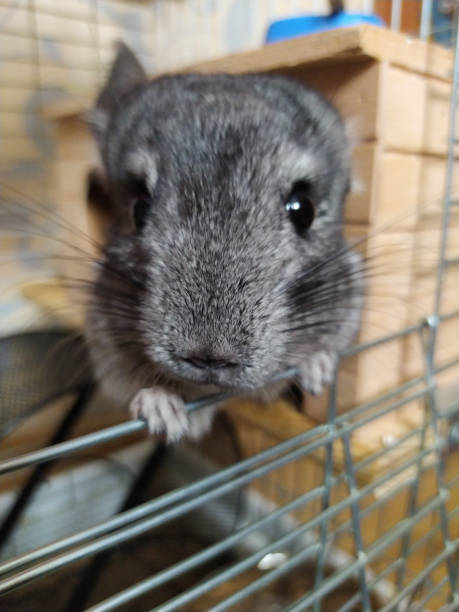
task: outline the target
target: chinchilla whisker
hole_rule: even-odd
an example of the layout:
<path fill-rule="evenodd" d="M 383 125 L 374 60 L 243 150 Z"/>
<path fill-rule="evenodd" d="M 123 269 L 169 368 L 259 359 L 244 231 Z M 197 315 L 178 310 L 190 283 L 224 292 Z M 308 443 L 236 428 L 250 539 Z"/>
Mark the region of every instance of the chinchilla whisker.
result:
<path fill-rule="evenodd" d="M 133 324 L 142 324 L 142 318 L 134 314 L 128 309 L 123 309 L 119 307 L 112 307 L 114 308 L 100 309 L 96 309 L 93 311 L 101 315 L 109 315 L 122 317 L 125 322 L 130 322 Z M 45 313 L 49 315 L 58 315 L 73 314 L 84 315 L 84 310 L 78 310 L 79 304 L 64 303 L 66 304 L 42 307 Z M 81 306 L 85 306 L 87 304 L 81 304 Z"/>
<path fill-rule="evenodd" d="M 52 210 L 42 202 L 39 200 L 23 193 L 15 187 L 5 182 L 0 180 L 0 186 L 10 192 L 26 200 L 30 200 L 33 204 L 29 205 L 23 201 L 19 202 L 14 202 L 14 204 L 32 212 L 41 214 L 43 218 L 50 220 L 62 228 L 77 234 L 88 242 L 92 246 L 101 249 L 103 248 L 101 244 L 92 237 L 87 234 L 80 228 L 61 215 L 56 210 Z M 5 196 L 2 196 L 1 201 L 3 202 Z"/>
<path fill-rule="evenodd" d="M 382 306 L 371 307 L 363 305 L 361 308 L 352 305 L 346 306 L 347 305 L 335 307 L 329 303 L 331 301 L 325 301 L 321 303 L 313 304 L 310 311 L 312 314 L 312 309 L 316 309 L 320 308 L 325 314 L 328 311 L 332 312 L 333 311 L 338 310 L 344 314 L 357 312 L 361 312 L 362 314 L 375 315 L 382 315 L 387 316 L 391 320 L 400 321 L 400 315 L 394 313 L 394 308 L 395 306 L 392 301 L 386 307 Z M 293 316 L 292 320 L 297 321 L 305 319 L 308 315 L 307 314 L 303 316 Z M 404 306 L 404 302 L 400 301 L 401 305 Z"/>
<path fill-rule="evenodd" d="M 389 332 L 395 331 L 394 326 L 386 325 L 379 321 L 366 321 L 365 324 L 366 329 L 373 330 L 377 335 L 391 333 Z M 303 325 L 297 325 L 286 330 L 281 330 L 285 333 L 296 331 L 307 331 L 309 328 L 314 330 L 322 327 L 322 323 L 306 323 Z M 328 324 L 340 326 L 340 328 L 353 327 L 352 324 L 347 321 L 343 318 L 341 319 L 337 318 L 328 320 Z M 399 329 L 403 329 L 403 324 L 400 324 Z"/>
<path fill-rule="evenodd" d="M 305 323 L 296 325 L 282 330 L 283 333 L 286 333 L 297 330 L 302 330 L 313 329 L 323 326 L 322 322 L 309 322 L 305 318 Z M 386 325 L 379 321 L 378 322 L 370 320 L 365 322 L 366 327 L 374 330 L 379 333 L 387 333 L 394 330 L 394 326 Z M 337 325 L 342 326 L 351 325 L 344 317 L 342 318 L 327 319 L 327 323 L 331 325 Z M 396 316 L 392 319 L 400 323 Z M 403 321 L 399 326 L 401 330 L 403 326 Z M 378 313 L 382 314 L 386 315 L 386 313 Z"/>
<path fill-rule="evenodd" d="M 92 258 L 89 256 L 77 256 L 54 254 L 21 254 L 21 261 L 27 263 L 32 263 L 40 261 L 47 262 L 61 262 L 59 261 L 73 262 L 90 265 L 92 267 L 97 267 L 101 265 L 97 258 Z M 17 261 L 17 257 L 0 257 L 0 266 L 5 265 L 10 265 Z"/>
<path fill-rule="evenodd" d="M 132 299 L 112 291 L 110 294 L 112 301 L 108 304 L 100 308 L 100 312 L 115 313 L 124 314 L 132 320 L 139 320 L 140 316 L 138 310 L 136 302 Z M 70 308 L 77 306 L 80 308 L 91 306 L 94 311 L 99 311 L 99 308 L 91 295 L 77 292 L 79 288 L 69 284 L 63 288 L 73 290 L 70 296 L 62 295 L 62 306 Z"/>
<path fill-rule="evenodd" d="M 321 309 L 321 312 L 334 311 L 338 310 L 346 314 L 356 312 L 366 313 L 369 315 L 383 315 L 391 320 L 399 321 L 401 315 L 394 312 L 394 308 L 399 304 L 405 311 L 406 300 L 402 298 L 398 300 L 391 300 L 385 301 L 380 305 L 373 305 L 369 306 L 364 303 L 363 305 L 342 305 L 336 306 L 332 299 L 318 301 L 305 304 L 306 310 L 299 312 L 297 307 L 290 318 L 293 321 L 301 321 L 313 316 L 314 310 Z"/>
<path fill-rule="evenodd" d="M 93 288 L 95 292 L 96 290 L 105 288 L 112 289 L 113 285 L 111 283 L 114 281 L 120 282 L 127 291 L 134 286 L 137 288 L 142 286 L 136 278 L 130 277 L 125 273 L 110 265 L 108 265 L 106 261 L 101 260 L 101 261 L 96 262 L 96 268 L 99 272 L 103 271 L 104 275 L 108 277 L 103 280 L 99 278 L 96 280 L 92 278 L 79 278 L 64 276 L 59 276 L 60 279 L 67 280 L 71 280 L 87 284 L 87 286 Z M 120 290 L 116 287 L 113 287 L 114 291 Z M 109 280 L 111 284 L 106 284 Z M 126 295 L 130 295 L 127 292 Z"/>
<path fill-rule="evenodd" d="M 328 299 L 332 299 L 336 294 L 336 283 L 330 283 L 319 287 L 309 288 L 305 287 L 300 291 L 297 292 L 291 302 L 299 307 L 301 306 L 306 307 L 309 305 L 315 305 L 321 302 L 326 304 Z M 385 298 L 393 300 L 399 300 L 406 301 L 408 296 L 406 283 L 401 282 L 388 284 L 382 283 L 377 285 L 372 284 L 371 292 L 366 294 L 366 298 Z M 341 281 L 340 290 L 343 294 L 346 290 L 352 291 L 352 286 L 351 281 Z"/>
<path fill-rule="evenodd" d="M 26 235 L 30 235 L 50 239 L 59 239 L 63 241 L 65 236 L 69 236 L 73 238 L 79 233 L 75 230 L 64 228 L 66 232 L 62 232 L 59 224 L 52 220 L 47 220 L 48 224 L 44 224 L 41 219 L 40 222 L 33 218 L 31 211 L 25 212 L 16 202 L 8 202 L 2 201 L 3 209 L 9 211 L 9 217 L 2 219 L 2 233 L 12 235 L 16 232 Z M 78 247 L 67 241 L 66 244 L 70 244 L 81 251 L 86 252 L 81 246 Z M 96 252 L 102 250 L 93 245 L 87 245 L 95 248 L 92 249 Z M 57 232 L 62 236 L 56 236 Z"/>
<path fill-rule="evenodd" d="M 93 284 L 90 280 L 67 277 L 60 277 L 58 280 L 58 286 L 65 290 L 71 290 L 79 293 L 77 294 L 86 296 L 87 300 L 92 296 Z M 104 289 L 120 303 L 124 303 L 131 307 L 136 304 L 134 297 L 127 290 L 127 286 L 125 293 L 118 288 L 111 285 L 105 285 L 103 282 L 99 287 L 99 293 L 102 293 Z M 3 289 L 3 293 L 5 293 L 22 288 L 22 283 L 13 282 L 13 284 L 4 286 Z"/>
<path fill-rule="evenodd" d="M 142 318 L 135 308 L 135 304 L 129 305 L 130 304 L 116 303 L 105 308 L 100 308 L 94 305 L 89 301 L 85 302 L 75 302 L 75 306 L 79 307 L 81 313 L 85 315 L 85 308 L 91 307 L 91 311 L 97 314 L 101 314 L 105 313 L 113 316 L 118 315 L 124 317 L 126 321 L 138 322 L 139 324 L 143 323 Z M 68 307 L 72 310 L 72 303 Z M 66 303 L 62 305 L 66 308 Z"/>
<path fill-rule="evenodd" d="M 307 322 L 307 321 L 303 324 L 292 327 L 284 328 L 282 330 L 283 333 L 289 333 L 295 331 L 310 329 L 314 329 L 319 327 L 323 327 L 327 328 L 327 326 L 344 323 L 344 319 L 334 318 L 336 319 L 327 319 L 319 321 L 315 321 Z"/>
<path fill-rule="evenodd" d="M 61 318 L 67 314 L 72 315 L 84 316 L 85 311 L 89 303 L 89 300 L 78 300 L 73 294 L 71 300 L 63 299 L 63 303 L 54 306 L 44 305 L 39 306 L 42 312 L 41 316 L 37 314 L 43 322 L 47 320 L 49 316 Z M 120 317 L 126 322 L 130 322 L 133 326 L 142 324 L 142 317 L 134 311 L 135 303 L 133 302 L 124 305 L 119 303 L 103 308 L 96 307 L 92 310 L 102 316 L 111 315 Z M 4 296 L 11 287 L 7 288 L 2 293 Z"/>
<path fill-rule="evenodd" d="M 129 291 L 129 284 L 122 285 L 122 289 L 117 286 L 115 287 L 107 281 L 111 280 L 109 278 L 102 281 L 98 281 L 97 284 L 90 280 L 82 278 L 70 277 L 59 277 L 59 283 L 65 288 L 80 288 L 84 287 L 90 291 L 92 295 L 96 294 L 100 295 L 105 289 L 110 292 L 110 294 L 116 297 L 124 298 L 130 302 L 134 302 L 135 299 Z M 123 277 L 121 280 L 125 280 Z"/>
<path fill-rule="evenodd" d="M 88 252 L 66 239 L 50 232 L 46 233 L 41 233 L 45 229 L 39 226 L 39 231 L 33 230 L 30 225 L 26 228 L 20 228 L 20 236 L 28 236 L 34 238 L 43 238 L 52 243 L 59 244 L 68 248 L 75 252 L 80 253 L 87 257 L 94 257 L 94 255 Z"/>
<path fill-rule="evenodd" d="M 21 235 L 28 235 L 32 237 L 37 237 L 44 238 L 52 242 L 57 243 L 81 254 L 80 256 L 82 260 L 87 259 L 88 263 L 93 262 L 99 269 L 102 265 L 105 270 L 111 269 L 112 272 L 120 277 L 124 277 L 132 283 L 135 281 L 131 278 L 129 276 L 125 275 L 119 270 L 110 266 L 106 261 L 101 261 L 99 257 L 85 251 L 85 250 L 63 238 L 50 233 L 44 234 L 28 229 L 21 229 Z M 65 259 L 65 257 L 71 258 L 72 256 L 61 255 L 56 255 L 56 259 Z"/>
<path fill-rule="evenodd" d="M 335 273 L 339 277 L 341 271 L 339 265 L 346 256 L 354 252 L 351 247 L 341 250 L 325 260 L 318 265 L 306 269 L 303 275 L 304 280 L 309 277 L 317 280 L 317 273 L 324 272 L 331 274 Z M 361 263 L 357 264 L 356 269 L 351 272 L 354 274 L 363 274 L 370 270 L 376 270 L 380 267 L 383 272 L 388 272 L 387 267 L 388 263 L 383 260 L 388 256 L 384 253 L 381 255 L 375 254 L 374 256 L 369 255 L 362 259 Z M 407 266 L 403 266 L 403 261 L 397 264 L 401 270 L 405 270 Z M 392 258 L 397 252 L 392 250 L 390 257 Z M 410 264 L 411 260 L 406 263 Z M 391 265 L 391 270 L 393 269 Z"/>
<path fill-rule="evenodd" d="M 394 222 L 391 222 L 378 227 L 369 233 L 359 238 L 348 240 L 346 244 L 335 252 L 334 255 L 321 262 L 317 263 L 307 270 L 307 274 L 312 276 L 328 266 L 349 254 L 355 252 L 358 247 L 368 242 L 372 239 L 377 237 L 389 228 L 393 228 Z M 411 262 L 412 252 L 410 245 L 390 245 L 390 252 L 389 256 L 391 257 L 398 252 L 405 252 L 409 258 L 409 262 Z M 383 256 L 387 256 L 385 252 L 389 245 L 385 244 L 377 244 L 373 245 L 369 244 L 370 253 L 367 253 L 364 259 L 369 262 L 372 258 L 372 251 L 382 250 Z M 416 253 L 418 254 L 420 249 L 430 253 L 430 249 L 423 245 L 416 245 Z M 432 249 L 431 253 L 435 254 L 435 249 Z"/>
<path fill-rule="evenodd" d="M 350 281 L 352 277 L 362 277 L 366 280 L 379 276 L 389 278 L 395 283 L 394 272 L 405 272 L 410 269 L 410 266 L 406 266 L 403 261 L 399 261 L 395 264 L 384 261 L 385 256 L 380 257 L 376 255 L 362 259 L 361 263 L 356 265 L 355 269 L 350 272 L 346 272 L 346 276 Z M 340 264 L 340 257 L 344 254 L 340 252 L 338 255 L 331 257 L 321 264 L 323 273 L 326 271 L 326 281 L 321 277 L 314 276 L 315 268 L 305 270 L 300 279 L 293 282 L 292 285 L 300 285 L 308 282 L 307 278 L 311 277 L 311 284 L 329 283 L 335 280 L 343 280 L 342 271 Z M 416 262 L 420 265 L 437 264 L 434 259 L 427 261 L 421 260 L 417 257 Z M 391 256 L 396 255 L 397 251 L 392 251 Z"/>

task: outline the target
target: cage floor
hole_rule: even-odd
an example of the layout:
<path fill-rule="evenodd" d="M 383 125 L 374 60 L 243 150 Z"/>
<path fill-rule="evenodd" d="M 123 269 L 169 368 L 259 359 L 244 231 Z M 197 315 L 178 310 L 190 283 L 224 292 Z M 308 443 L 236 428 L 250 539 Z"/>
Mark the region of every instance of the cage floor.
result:
<path fill-rule="evenodd" d="M 211 543 L 193 533 L 184 525 L 176 522 L 153 536 L 144 538 L 113 552 L 97 585 L 87 603 L 91 605 L 136 582 L 200 550 Z M 67 612 L 73 609 L 70 601 L 71 595 L 78 584 L 81 573 L 86 566 L 81 564 L 9 595 L 2 602 L 2 609 L 12 612 Z M 313 586 L 315 571 L 312 565 L 303 565 L 262 592 L 247 599 L 233 608 L 234 612 L 281 612 L 287 605 Z M 228 554 L 194 572 L 186 574 L 128 605 L 119 609 L 123 612 L 145 612 L 210 576 L 236 560 L 233 555 Z M 204 612 L 261 575 L 261 570 L 254 569 L 212 591 L 184 608 L 182 612 Z M 334 612 L 347 602 L 357 589 L 355 582 L 347 581 L 339 591 L 332 594 L 323 601 L 323 610 Z M 378 610 L 378 602 L 373 600 L 373 609 Z M 356 605 L 355 612 L 361 608 Z"/>
<path fill-rule="evenodd" d="M 204 549 L 215 542 L 215 538 L 202 536 L 211 528 L 200 525 L 198 534 L 191 521 L 187 519 L 166 524 L 161 529 L 115 549 L 106 559 L 104 568 L 83 607 L 75 603 L 73 596 L 81 587 L 81 580 L 85 571 L 91 573 L 93 559 L 89 559 L 82 563 L 76 564 L 2 597 L 1 609 L 13 612 L 79 612 L 144 579 Z M 311 589 L 314 584 L 315 566 L 311 563 L 301 565 L 295 570 L 232 608 L 236 612 L 281 612 L 293 601 Z M 229 552 L 194 570 L 184 574 L 119 609 L 123 612 L 146 612 L 216 574 L 241 559 L 236 552 Z M 221 413 L 216 419 L 213 434 L 204 438 L 199 447 L 221 465 L 229 465 L 241 458 L 239 449 L 229 420 Z M 183 608 L 183 612 L 204 612 L 264 574 L 262 570 L 254 568 L 212 590 Z M 357 584 L 351 579 L 322 601 L 325 612 L 334 612 L 346 603 L 358 590 Z M 165 492 L 166 486 L 160 477 L 155 478 L 144 494 L 145 499 L 151 499 Z M 378 602 L 375 598 L 372 602 L 373 610 L 378 610 Z M 357 605 L 352 612 L 358 612 L 361 608 Z"/>

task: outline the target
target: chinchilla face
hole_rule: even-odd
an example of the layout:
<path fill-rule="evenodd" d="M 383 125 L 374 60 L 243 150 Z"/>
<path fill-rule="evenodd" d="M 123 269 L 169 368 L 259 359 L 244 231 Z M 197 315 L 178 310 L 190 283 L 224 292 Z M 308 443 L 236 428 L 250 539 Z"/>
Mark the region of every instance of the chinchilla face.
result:
<path fill-rule="evenodd" d="M 358 258 L 345 246 L 341 224 L 343 203 L 350 184 L 349 150 L 343 125 L 336 111 L 317 94 L 298 83 L 274 76 L 187 75 L 161 78 L 148 84 L 134 57 L 122 47 L 108 84 L 99 99 L 92 119 L 105 169 L 107 190 L 114 212 L 110 235 L 94 290 L 89 318 L 89 339 L 104 346 L 105 372 L 110 372 L 110 359 L 126 365 L 126 371 L 147 374 L 151 368 L 169 380 L 243 389 L 263 388 L 278 371 L 312 360 L 319 351 L 335 353 L 349 344 L 358 326 L 361 285 Z"/>

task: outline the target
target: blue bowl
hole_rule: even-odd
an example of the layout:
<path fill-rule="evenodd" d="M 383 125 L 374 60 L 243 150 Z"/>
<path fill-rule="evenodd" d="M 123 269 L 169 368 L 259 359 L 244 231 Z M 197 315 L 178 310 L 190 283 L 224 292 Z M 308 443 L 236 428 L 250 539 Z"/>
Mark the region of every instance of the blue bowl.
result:
<path fill-rule="evenodd" d="M 383 27 L 386 25 L 381 18 L 374 15 L 342 12 L 334 15 L 322 16 L 304 16 L 285 19 L 274 21 L 269 27 L 266 35 L 265 42 L 270 43 L 284 41 L 296 37 L 327 30 L 338 28 L 349 27 L 364 24 L 370 24 Z"/>

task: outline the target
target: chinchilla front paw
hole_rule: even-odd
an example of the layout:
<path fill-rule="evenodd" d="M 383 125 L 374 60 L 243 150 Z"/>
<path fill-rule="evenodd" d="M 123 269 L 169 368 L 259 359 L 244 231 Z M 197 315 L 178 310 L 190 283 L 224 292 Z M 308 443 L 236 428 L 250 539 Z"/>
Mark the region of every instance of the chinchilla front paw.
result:
<path fill-rule="evenodd" d="M 326 385 L 330 384 L 333 380 L 338 358 L 332 353 L 328 351 L 319 351 L 311 357 L 299 364 L 298 368 L 300 383 L 304 391 L 317 395 L 321 393 Z"/>
<path fill-rule="evenodd" d="M 140 390 L 135 396 L 130 405 L 130 411 L 133 417 L 139 419 L 143 419 L 147 422 L 150 433 L 159 435 L 164 434 L 168 442 L 176 442 L 188 434 L 190 426 L 183 399 L 176 394 L 161 387 L 152 387 Z"/>

